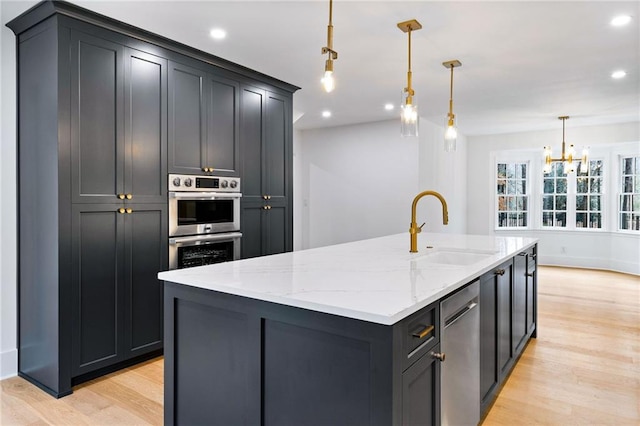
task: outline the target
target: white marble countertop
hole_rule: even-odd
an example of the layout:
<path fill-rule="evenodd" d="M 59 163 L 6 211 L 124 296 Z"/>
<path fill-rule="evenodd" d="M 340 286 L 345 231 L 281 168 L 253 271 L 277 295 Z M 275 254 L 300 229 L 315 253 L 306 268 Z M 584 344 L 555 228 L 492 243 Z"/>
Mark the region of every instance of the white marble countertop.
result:
<path fill-rule="evenodd" d="M 294 252 L 158 273 L 158 277 L 163 280 L 205 289 L 388 325 L 395 323 L 471 281 L 537 242 L 535 238 L 422 233 L 418 235 L 418 253 L 409 253 L 409 233 L 390 236 Z"/>

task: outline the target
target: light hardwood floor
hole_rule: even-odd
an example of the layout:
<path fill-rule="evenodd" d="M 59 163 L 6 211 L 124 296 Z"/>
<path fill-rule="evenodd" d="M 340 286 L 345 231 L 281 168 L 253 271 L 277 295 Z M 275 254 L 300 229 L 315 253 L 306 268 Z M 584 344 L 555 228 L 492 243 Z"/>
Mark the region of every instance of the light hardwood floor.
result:
<path fill-rule="evenodd" d="M 539 267 L 538 338 L 531 341 L 482 425 L 512 425 L 533 424 L 556 425 L 640 425 L 640 277 L 609 272 L 550 267 Z M 86 383 L 75 388 L 73 394 L 57 400 L 20 378 L 12 378 L 1 381 L 0 425 L 161 425 L 163 420 L 163 360 L 159 358 Z"/>

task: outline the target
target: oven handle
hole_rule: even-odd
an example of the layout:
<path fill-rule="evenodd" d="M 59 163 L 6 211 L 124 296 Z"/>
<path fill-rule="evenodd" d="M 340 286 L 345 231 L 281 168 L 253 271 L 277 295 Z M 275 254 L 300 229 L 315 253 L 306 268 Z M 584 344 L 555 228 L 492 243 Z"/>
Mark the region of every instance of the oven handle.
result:
<path fill-rule="evenodd" d="M 223 199 L 233 199 L 242 197 L 242 193 L 230 193 L 208 192 L 192 192 L 188 193 L 178 192 L 169 192 L 169 198 L 184 199 L 204 199 L 208 200 Z"/>
<path fill-rule="evenodd" d="M 211 242 L 216 241 L 233 239 L 242 237 L 242 233 L 236 232 L 232 233 L 210 234 L 205 235 L 173 238 L 169 238 L 169 245 L 175 245 L 187 243 L 202 242 Z"/>

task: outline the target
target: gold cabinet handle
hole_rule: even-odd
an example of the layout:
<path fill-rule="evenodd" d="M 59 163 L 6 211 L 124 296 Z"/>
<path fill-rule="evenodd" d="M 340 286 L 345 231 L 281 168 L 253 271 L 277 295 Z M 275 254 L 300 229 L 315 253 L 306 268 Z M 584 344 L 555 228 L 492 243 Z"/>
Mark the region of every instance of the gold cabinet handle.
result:
<path fill-rule="evenodd" d="M 123 208 L 119 208 L 117 211 L 118 213 L 123 214 L 127 211 Z"/>
<path fill-rule="evenodd" d="M 446 357 L 445 353 L 439 353 L 431 352 L 430 355 L 434 358 L 439 360 L 442 362 L 444 362 Z"/>
<path fill-rule="evenodd" d="M 506 269 L 499 269 L 495 271 L 496 276 L 497 275 L 501 275 L 500 276 L 504 275 L 506 271 L 504 270 Z"/>
<path fill-rule="evenodd" d="M 273 207 L 269 205 L 266 207 L 268 207 L 268 211 L 269 210 Z"/>
<path fill-rule="evenodd" d="M 130 214 L 134 211 L 130 208 L 127 208 L 126 211 L 127 214 Z"/>
<path fill-rule="evenodd" d="M 126 194 L 126 198 L 127 200 L 131 200 L 133 198 L 132 194 Z"/>
<path fill-rule="evenodd" d="M 263 210 L 267 210 L 269 206 L 265 206 L 267 205 L 263 206 Z"/>
<path fill-rule="evenodd" d="M 267 200 L 270 200 L 271 198 L 271 196 L 269 195 L 267 195 Z"/>
<path fill-rule="evenodd" d="M 206 167 L 202 167 L 202 171 L 204 172 L 208 172 L 208 168 Z"/>
<path fill-rule="evenodd" d="M 267 201 L 268 197 L 267 195 L 263 195 L 262 197 L 265 201 L 266 199 Z"/>
<path fill-rule="evenodd" d="M 120 199 L 125 199 L 125 194 L 117 194 L 117 197 Z"/>
<path fill-rule="evenodd" d="M 429 325 L 420 330 L 420 329 L 417 330 L 412 333 L 412 336 L 421 339 L 428 335 L 434 329 L 434 325 Z"/>

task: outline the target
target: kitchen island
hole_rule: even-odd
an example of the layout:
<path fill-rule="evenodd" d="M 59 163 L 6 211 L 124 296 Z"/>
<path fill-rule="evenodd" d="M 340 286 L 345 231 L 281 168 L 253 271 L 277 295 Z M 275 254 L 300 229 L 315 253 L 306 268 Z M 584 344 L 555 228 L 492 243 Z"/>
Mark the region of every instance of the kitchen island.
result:
<path fill-rule="evenodd" d="M 408 233 L 338 245 L 161 273 L 157 276 L 165 282 L 165 424 L 207 424 L 324 425 L 351 424 L 388 425 L 440 423 L 439 300 L 479 279 L 494 307 L 486 310 L 479 330 L 493 331 L 494 351 L 484 349 L 486 366 L 495 365 L 494 380 L 487 395 L 493 396 L 500 381 L 514 364 L 528 337 L 535 335 L 535 275 L 526 268 L 522 275 L 534 278 L 525 288 L 523 322 L 527 325 L 524 339 L 516 338 L 514 310 L 516 306 L 517 256 L 535 261 L 536 240 L 531 238 L 436 234 L 419 234 L 418 253 L 409 253 Z M 509 359 L 504 363 L 499 345 L 509 335 Z M 505 264 L 508 269 L 509 293 L 500 292 L 499 279 L 505 280 Z M 507 301 L 510 314 L 500 316 L 500 301 Z M 509 327 L 500 327 L 508 319 Z M 478 398 L 485 396 L 480 388 Z"/>

